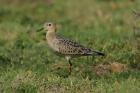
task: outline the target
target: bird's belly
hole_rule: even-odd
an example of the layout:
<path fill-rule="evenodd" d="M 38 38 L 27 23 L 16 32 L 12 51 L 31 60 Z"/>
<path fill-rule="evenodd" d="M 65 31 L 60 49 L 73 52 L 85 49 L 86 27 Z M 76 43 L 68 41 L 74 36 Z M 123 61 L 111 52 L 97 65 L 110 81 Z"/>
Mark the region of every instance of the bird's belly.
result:
<path fill-rule="evenodd" d="M 49 47 L 50 52 L 51 52 L 58 56 L 62 57 L 66 56 L 64 54 L 58 51 L 56 50 L 58 49 L 55 49 L 49 45 L 48 47 Z"/>

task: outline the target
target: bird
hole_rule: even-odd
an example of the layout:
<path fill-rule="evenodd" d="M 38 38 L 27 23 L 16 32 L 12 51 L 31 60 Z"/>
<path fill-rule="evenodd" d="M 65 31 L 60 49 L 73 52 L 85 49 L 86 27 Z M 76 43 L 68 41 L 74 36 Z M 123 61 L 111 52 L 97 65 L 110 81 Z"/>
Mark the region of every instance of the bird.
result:
<path fill-rule="evenodd" d="M 61 36 L 56 33 L 57 31 L 57 27 L 55 23 L 51 22 L 48 22 L 44 23 L 43 27 L 41 27 L 38 31 L 44 30 L 45 32 L 46 30 L 46 40 L 49 47 L 54 53 L 62 57 L 64 57 L 69 64 L 69 75 L 71 75 L 72 69 L 72 64 L 71 59 L 74 58 L 82 56 L 102 56 L 106 55 L 104 53 L 93 50 L 82 45 L 75 41 L 65 38 Z"/>

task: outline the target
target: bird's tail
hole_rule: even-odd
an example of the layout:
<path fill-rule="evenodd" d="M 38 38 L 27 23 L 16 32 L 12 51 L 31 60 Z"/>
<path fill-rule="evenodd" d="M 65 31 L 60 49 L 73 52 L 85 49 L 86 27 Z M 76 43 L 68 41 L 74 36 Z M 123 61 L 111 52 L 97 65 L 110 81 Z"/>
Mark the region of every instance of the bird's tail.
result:
<path fill-rule="evenodd" d="M 99 56 L 105 56 L 105 54 L 97 51 L 93 51 L 92 55 Z"/>

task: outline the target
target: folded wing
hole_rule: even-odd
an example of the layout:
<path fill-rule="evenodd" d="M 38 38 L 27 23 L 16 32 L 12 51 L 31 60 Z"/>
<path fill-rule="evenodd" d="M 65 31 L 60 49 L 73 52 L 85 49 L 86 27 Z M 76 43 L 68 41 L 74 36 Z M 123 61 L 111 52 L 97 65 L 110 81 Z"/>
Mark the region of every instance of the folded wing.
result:
<path fill-rule="evenodd" d="M 60 38 L 58 43 L 57 43 L 59 47 L 58 50 L 59 48 L 59 53 L 67 55 L 80 55 L 78 56 L 82 55 L 81 56 L 96 55 L 102 55 L 102 56 L 105 54 L 95 51 L 94 51 L 81 45 L 76 42 L 70 40 L 64 39 L 61 38 L 61 40 Z"/>

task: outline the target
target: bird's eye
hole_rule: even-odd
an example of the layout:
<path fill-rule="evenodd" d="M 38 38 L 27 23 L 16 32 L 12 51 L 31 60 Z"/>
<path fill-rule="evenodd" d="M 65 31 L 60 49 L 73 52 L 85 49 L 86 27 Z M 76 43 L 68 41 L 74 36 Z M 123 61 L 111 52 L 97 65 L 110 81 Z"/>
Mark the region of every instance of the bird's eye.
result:
<path fill-rule="evenodd" d="M 48 24 L 48 26 L 51 26 L 51 24 Z"/>

